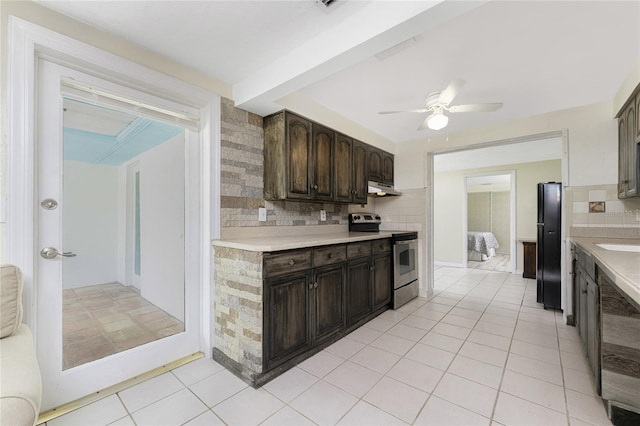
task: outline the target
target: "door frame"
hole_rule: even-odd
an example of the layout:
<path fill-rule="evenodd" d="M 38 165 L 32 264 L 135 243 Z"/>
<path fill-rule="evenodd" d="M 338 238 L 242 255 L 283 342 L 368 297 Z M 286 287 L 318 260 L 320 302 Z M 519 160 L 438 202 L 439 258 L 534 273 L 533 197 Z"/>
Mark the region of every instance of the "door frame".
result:
<path fill-rule="evenodd" d="M 430 236 L 434 236 L 434 155 L 457 151 L 470 150 L 487 147 L 513 144 L 538 139 L 543 139 L 553 137 L 560 137 L 562 141 L 562 150 L 561 167 L 563 191 L 563 200 L 565 188 L 571 186 L 569 178 L 569 137 L 567 128 L 561 130 L 537 133 L 530 135 L 460 146 L 450 149 L 430 151 L 425 151 L 423 159 L 424 181 L 426 197 L 425 223 Z M 571 279 L 567 272 L 571 270 L 570 257 L 571 259 L 570 246 L 566 240 L 567 210 L 563 202 L 561 215 L 562 219 L 562 226 L 561 239 L 562 243 L 561 258 L 561 274 L 566 283 Z M 435 278 L 433 273 L 434 265 L 434 238 L 427 238 L 426 246 L 427 272 L 426 292 L 429 297 L 433 294 Z M 573 314 L 571 301 L 573 297 L 573 291 L 572 286 L 563 284 L 562 305 L 564 318 Z"/>
<path fill-rule="evenodd" d="M 7 145 L 7 161 L 6 261 L 16 265 L 22 270 L 24 283 L 24 321 L 37 337 L 37 316 L 36 235 L 35 174 L 36 76 L 37 56 L 66 66 L 195 108 L 199 111 L 200 163 L 200 220 L 201 240 L 199 244 L 200 271 L 192 271 L 200 278 L 201 322 L 200 348 L 210 358 L 213 345 L 213 331 L 211 326 L 213 291 L 211 284 L 211 240 L 220 236 L 220 195 L 219 191 L 220 173 L 220 97 L 206 90 L 69 37 L 39 26 L 14 16 L 8 16 L 8 28 Z"/>
<path fill-rule="evenodd" d="M 482 176 L 508 175 L 510 179 L 510 198 L 509 203 L 510 219 L 509 244 L 510 264 L 508 273 L 518 273 L 516 261 L 516 249 L 517 245 L 516 236 L 516 170 L 505 170 L 492 172 L 474 173 L 464 175 L 463 225 L 463 239 L 462 243 L 463 251 L 463 264 L 466 269 L 468 266 L 468 242 L 467 238 L 468 226 L 468 178 Z"/>

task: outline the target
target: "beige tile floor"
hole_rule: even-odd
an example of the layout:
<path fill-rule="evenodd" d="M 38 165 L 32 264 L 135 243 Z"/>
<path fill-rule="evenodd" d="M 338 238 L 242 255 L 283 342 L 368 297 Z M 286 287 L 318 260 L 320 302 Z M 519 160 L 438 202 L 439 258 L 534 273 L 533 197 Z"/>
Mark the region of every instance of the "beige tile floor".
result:
<path fill-rule="evenodd" d="M 485 261 L 473 261 L 469 260 L 467 264 L 467 268 L 505 272 L 509 271 L 511 267 L 510 262 L 510 255 L 506 254 L 495 254 L 492 258 Z"/>
<path fill-rule="evenodd" d="M 142 297 L 133 288 L 115 282 L 98 285 L 63 290 L 63 370 L 81 365 L 185 330 L 183 322 L 175 318 Z"/>
<path fill-rule="evenodd" d="M 324 350 L 259 389 L 254 390 L 212 360 L 201 359 L 49 422 L 49 426 L 78 424 L 85 425 L 311 425 L 315 424 L 366 425 L 609 425 L 602 402 L 597 396 L 575 328 L 563 324 L 561 314 L 543 310 L 535 301 L 535 282 L 509 273 L 442 267 L 436 269 L 436 296 L 428 300 L 416 299 L 397 311 L 388 311 Z"/>

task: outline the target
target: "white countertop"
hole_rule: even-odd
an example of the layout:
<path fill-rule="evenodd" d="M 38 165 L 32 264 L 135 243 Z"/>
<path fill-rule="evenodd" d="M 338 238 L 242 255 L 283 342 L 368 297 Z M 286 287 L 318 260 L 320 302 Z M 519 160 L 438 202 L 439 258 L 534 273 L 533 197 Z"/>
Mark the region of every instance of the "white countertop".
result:
<path fill-rule="evenodd" d="M 275 237 L 258 237 L 238 238 L 212 241 L 213 246 L 232 248 L 250 251 L 267 252 L 336 244 L 339 244 L 387 238 L 392 238 L 392 233 L 383 231 L 377 232 L 334 232 L 323 234 L 296 234 L 291 227 L 287 227 L 286 231 L 282 235 Z"/>
<path fill-rule="evenodd" d="M 636 245 L 640 244 L 640 240 L 636 239 L 589 238 L 581 237 L 570 237 L 571 241 L 592 255 L 596 263 L 616 285 L 619 289 L 628 295 L 631 299 L 640 304 L 640 253 L 615 251 L 606 250 L 596 245 L 596 243 L 615 244 L 627 244 Z"/>

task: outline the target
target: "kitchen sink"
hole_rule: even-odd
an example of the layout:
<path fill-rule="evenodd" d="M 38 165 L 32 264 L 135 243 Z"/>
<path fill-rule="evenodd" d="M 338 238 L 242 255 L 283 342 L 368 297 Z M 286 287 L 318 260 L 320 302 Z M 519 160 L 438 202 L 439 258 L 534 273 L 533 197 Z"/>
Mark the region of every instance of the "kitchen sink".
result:
<path fill-rule="evenodd" d="M 594 244 L 601 248 L 606 250 L 613 251 L 631 252 L 640 253 L 640 245 L 628 244 L 613 244 L 599 243 Z"/>

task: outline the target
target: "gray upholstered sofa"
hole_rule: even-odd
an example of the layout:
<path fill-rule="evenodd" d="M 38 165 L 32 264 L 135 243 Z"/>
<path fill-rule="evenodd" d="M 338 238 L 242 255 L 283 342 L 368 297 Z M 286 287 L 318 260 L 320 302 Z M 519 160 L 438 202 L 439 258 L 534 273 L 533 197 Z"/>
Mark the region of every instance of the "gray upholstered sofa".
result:
<path fill-rule="evenodd" d="M 0 265 L 0 426 L 11 425 L 34 425 L 38 418 L 42 394 L 41 378 L 31 331 L 22 321 L 22 272 L 14 265 Z"/>

